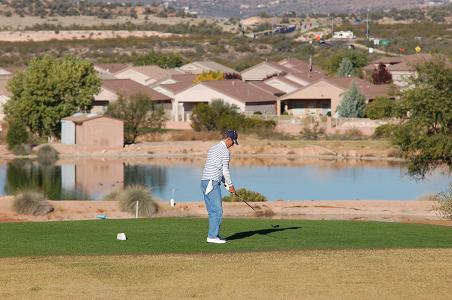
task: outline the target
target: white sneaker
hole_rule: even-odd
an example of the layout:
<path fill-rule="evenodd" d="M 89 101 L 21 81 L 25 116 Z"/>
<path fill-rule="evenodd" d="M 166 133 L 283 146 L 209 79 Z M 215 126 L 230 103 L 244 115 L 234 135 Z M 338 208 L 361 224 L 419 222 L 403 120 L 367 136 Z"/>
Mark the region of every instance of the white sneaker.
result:
<path fill-rule="evenodd" d="M 215 238 L 209 238 L 208 236 L 207 240 L 207 244 L 208 243 L 223 244 L 226 243 L 226 240 L 223 240 L 217 237 Z"/>

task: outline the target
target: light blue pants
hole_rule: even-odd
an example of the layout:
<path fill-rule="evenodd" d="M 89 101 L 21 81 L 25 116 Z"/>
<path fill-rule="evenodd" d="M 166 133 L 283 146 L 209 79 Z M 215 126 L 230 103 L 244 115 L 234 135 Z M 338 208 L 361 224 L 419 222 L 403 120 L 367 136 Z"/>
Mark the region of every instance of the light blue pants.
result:
<path fill-rule="evenodd" d="M 206 207 L 208 213 L 209 223 L 208 238 L 215 238 L 219 236 L 219 232 L 222 221 L 222 213 L 223 215 L 222 204 L 221 189 L 220 182 L 216 181 L 213 181 L 213 189 L 206 196 L 205 192 L 208 186 L 209 180 L 201 180 L 201 189 L 203 193 Z"/>

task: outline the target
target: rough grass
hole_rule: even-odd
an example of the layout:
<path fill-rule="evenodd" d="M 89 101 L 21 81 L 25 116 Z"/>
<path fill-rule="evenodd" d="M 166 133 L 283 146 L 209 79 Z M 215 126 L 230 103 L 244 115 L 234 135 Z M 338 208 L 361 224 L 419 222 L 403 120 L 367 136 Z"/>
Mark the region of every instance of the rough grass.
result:
<path fill-rule="evenodd" d="M 93 299 L 101 297 L 107 299 L 183 299 L 190 298 L 213 299 L 449 299 L 452 292 L 452 249 L 394 249 L 390 250 L 315 250 L 280 252 L 176 255 L 69 257 L 35 258 L 16 258 L 0 259 L 0 281 L 2 285 L 0 292 L 0 299 L 53 299 L 57 298 L 80 299 Z"/>
<path fill-rule="evenodd" d="M 48 202 L 46 197 L 41 192 L 30 190 L 25 190 L 16 195 L 13 204 L 13 208 L 17 213 L 22 214 L 26 214 L 38 216 L 45 215 L 54 210 L 54 207 Z"/>
<path fill-rule="evenodd" d="M 35 256 L 80 255 L 154 254 L 159 253 L 191 253 L 265 251 L 304 249 L 339 249 L 406 248 L 452 248 L 452 228 L 444 226 L 376 222 L 279 220 L 263 219 L 224 219 L 220 235 L 230 241 L 224 245 L 210 245 L 205 242 L 208 224 L 207 219 L 175 218 L 154 218 L 148 219 L 77 221 L 17 223 L 0 223 L 0 232 L 5 233 L 0 240 L 0 257 Z M 115 236 L 120 232 L 125 232 L 129 239 L 125 242 L 117 241 Z"/>

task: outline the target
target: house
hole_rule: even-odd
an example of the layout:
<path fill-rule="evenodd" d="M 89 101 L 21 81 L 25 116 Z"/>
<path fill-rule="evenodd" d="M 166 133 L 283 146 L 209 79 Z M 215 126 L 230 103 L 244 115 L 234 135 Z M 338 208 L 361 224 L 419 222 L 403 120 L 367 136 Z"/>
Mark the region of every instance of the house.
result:
<path fill-rule="evenodd" d="M 129 79 L 114 79 L 110 80 L 103 80 L 100 93 L 94 96 L 94 100 L 93 107 L 91 111 L 93 113 L 97 113 L 101 114 L 105 112 L 109 103 L 116 101 L 121 96 L 126 97 L 130 97 L 138 94 L 142 94 L 149 97 L 156 104 L 162 107 L 168 116 L 171 114 L 171 98 L 159 92 Z"/>
<path fill-rule="evenodd" d="M 188 87 L 176 93 L 174 97 L 173 110 L 175 121 L 186 120 L 190 117 L 191 113 L 195 106 L 201 103 L 209 103 L 215 100 L 222 100 L 226 103 L 237 106 L 240 111 L 246 113 L 253 113 L 257 112 L 276 115 L 276 109 L 277 97 L 273 94 L 251 84 L 246 83 L 240 80 L 213 80 L 211 81 L 203 81 Z"/>
<path fill-rule="evenodd" d="M 122 148 L 124 144 L 124 136 L 123 121 L 96 114 L 91 114 L 77 113 L 69 117 L 63 118 L 61 122 L 61 143 L 68 145 L 76 145 L 84 150 L 94 150 L 118 148 Z"/>
<path fill-rule="evenodd" d="M 179 70 L 175 69 L 163 69 L 158 66 L 154 65 L 149 65 L 147 66 L 130 66 L 127 68 L 114 73 L 114 77 L 118 79 L 129 79 L 146 86 L 152 85 L 159 81 L 168 77 L 175 74 L 183 74 L 183 72 Z"/>
<path fill-rule="evenodd" d="M 293 115 L 322 115 L 335 114 L 338 106 L 341 102 L 344 94 L 351 86 L 354 81 L 359 90 L 366 98 L 367 102 L 371 101 L 378 97 L 391 95 L 391 85 L 375 85 L 365 80 L 355 77 L 331 77 L 329 78 L 323 78 L 307 86 L 301 88 L 293 92 L 283 96 L 278 99 L 278 113 L 287 113 Z"/>
<path fill-rule="evenodd" d="M 9 79 L 0 77 L 0 121 L 3 121 L 5 116 L 4 114 L 4 110 L 3 109 L 5 104 L 9 101 L 11 97 L 11 93 L 7 90 L 7 86 Z M 1 72 L 1 68 L 0 70 Z"/>
<path fill-rule="evenodd" d="M 433 56 L 429 54 L 413 54 L 415 55 L 410 55 L 395 57 L 387 57 L 378 59 L 373 61 L 362 69 L 366 77 L 370 78 L 375 69 L 377 69 L 379 64 L 381 63 L 385 64 L 387 70 L 391 73 L 394 84 L 401 88 L 405 88 L 409 87 L 411 77 L 415 75 L 416 71 L 416 65 L 420 64 L 425 63 L 432 60 Z M 446 63 L 450 65 L 450 63 L 446 58 Z"/>
<path fill-rule="evenodd" d="M 321 70 L 301 60 L 293 58 L 289 58 L 278 62 L 266 61 L 242 71 L 241 76 L 244 81 L 263 81 L 275 76 L 283 77 L 300 85 L 305 86 L 325 76 L 325 73 Z"/>
<path fill-rule="evenodd" d="M 334 39 L 343 40 L 347 40 L 354 39 L 355 37 L 353 32 L 351 31 L 340 31 L 336 32 L 333 32 L 332 38 Z"/>
<path fill-rule="evenodd" d="M 180 67 L 180 70 L 186 73 L 187 74 L 200 74 L 204 72 L 214 71 L 218 71 L 224 73 L 237 73 L 235 70 L 211 60 L 205 60 L 203 61 L 196 61 L 185 65 Z"/>
<path fill-rule="evenodd" d="M 268 85 L 273 87 L 284 92 L 285 94 L 290 93 L 304 86 L 283 76 L 273 76 L 275 77 L 271 77 L 263 82 Z"/>
<path fill-rule="evenodd" d="M 171 77 L 161 81 L 159 84 L 153 87 L 154 90 L 167 96 L 173 98 L 175 94 L 187 88 L 196 84 L 196 79 L 197 75 L 191 74 L 178 74 L 176 75 L 172 75 Z"/>
<path fill-rule="evenodd" d="M 114 79 L 115 77 L 114 75 L 117 73 L 130 67 L 130 65 L 126 64 L 118 64 L 112 63 L 114 64 L 95 64 L 94 67 L 95 71 L 97 71 L 101 79 Z"/>

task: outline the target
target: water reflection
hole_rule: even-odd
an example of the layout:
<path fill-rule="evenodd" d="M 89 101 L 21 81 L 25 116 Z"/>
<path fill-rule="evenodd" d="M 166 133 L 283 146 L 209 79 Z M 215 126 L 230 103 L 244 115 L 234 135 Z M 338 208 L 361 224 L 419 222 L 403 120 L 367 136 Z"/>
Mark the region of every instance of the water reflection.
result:
<path fill-rule="evenodd" d="M 401 162 L 320 160 L 316 159 L 303 160 L 299 159 L 291 160 L 274 158 L 235 159 L 231 166 L 231 172 L 237 187 L 245 187 L 262 193 L 272 200 L 282 199 L 287 200 L 327 199 L 331 200 L 346 199 L 367 199 L 396 200 L 415 199 L 427 193 L 433 193 L 446 189 L 450 181 L 449 174 L 437 172 L 425 180 L 418 182 L 406 176 L 406 167 Z M 53 164 L 42 164 L 29 160 L 15 160 L 0 166 L 0 194 L 12 194 L 23 188 L 32 188 L 41 190 L 51 199 L 70 199 L 97 200 L 115 189 L 136 184 L 148 186 L 156 197 L 167 200 L 175 194 L 176 201 L 202 201 L 199 185 L 204 158 L 182 159 L 160 158 L 148 159 L 144 158 L 123 160 L 117 159 L 91 159 L 61 160 Z"/>

